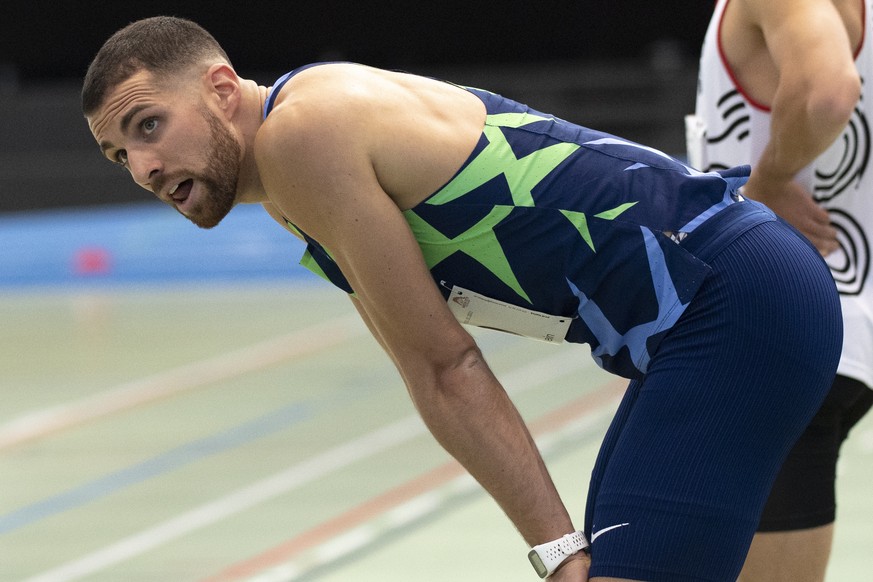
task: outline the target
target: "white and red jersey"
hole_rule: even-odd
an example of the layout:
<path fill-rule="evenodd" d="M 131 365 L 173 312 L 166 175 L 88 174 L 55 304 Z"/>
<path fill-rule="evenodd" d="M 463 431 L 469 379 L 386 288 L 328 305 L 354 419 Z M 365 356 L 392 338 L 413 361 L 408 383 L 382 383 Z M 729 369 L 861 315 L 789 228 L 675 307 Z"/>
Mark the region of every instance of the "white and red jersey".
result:
<path fill-rule="evenodd" d="M 871 277 L 871 238 L 873 234 L 873 169 L 871 165 L 871 124 L 873 118 L 873 42 L 869 37 L 870 19 L 873 14 L 873 0 L 857 0 L 864 3 L 864 33 L 855 58 L 862 82 L 862 95 L 844 132 L 825 153 L 798 174 L 797 179 L 829 213 L 833 226 L 838 230 L 840 249 L 826 257 L 841 296 L 845 330 L 843 352 L 838 373 L 861 381 L 873 388 L 873 281 Z M 717 0 L 701 52 L 696 111 L 686 119 L 688 155 L 690 165 L 706 171 L 746 164 L 755 165 L 770 138 L 770 109 L 747 96 L 737 81 L 724 57 L 720 33 L 724 12 L 730 0 Z"/>

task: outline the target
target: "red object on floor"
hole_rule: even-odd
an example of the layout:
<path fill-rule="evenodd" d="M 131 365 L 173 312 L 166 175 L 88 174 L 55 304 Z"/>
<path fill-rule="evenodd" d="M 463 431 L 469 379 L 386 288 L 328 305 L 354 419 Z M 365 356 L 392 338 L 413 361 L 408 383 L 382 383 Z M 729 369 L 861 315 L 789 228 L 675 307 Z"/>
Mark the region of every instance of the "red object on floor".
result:
<path fill-rule="evenodd" d="M 73 270 L 75 274 L 84 276 L 101 275 L 108 274 L 111 270 L 111 255 L 109 251 L 101 247 L 83 247 L 76 251 L 73 258 Z"/>

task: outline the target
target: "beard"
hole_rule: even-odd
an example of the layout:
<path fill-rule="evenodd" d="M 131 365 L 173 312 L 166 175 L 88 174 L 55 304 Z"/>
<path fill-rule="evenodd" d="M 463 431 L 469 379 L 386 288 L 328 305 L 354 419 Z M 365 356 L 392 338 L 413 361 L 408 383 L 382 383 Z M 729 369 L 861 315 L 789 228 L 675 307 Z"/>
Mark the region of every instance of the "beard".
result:
<path fill-rule="evenodd" d="M 230 132 L 211 111 L 204 109 L 203 115 L 210 129 L 212 147 L 207 158 L 208 162 L 205 171 L 194 178 L 203 185 L 205 191 L 199 203 L 192 208 L 188 214 L 182 214 L 200 228 L 208 229 L 215 226 L 231 211 L 235 204 L 240 167 L 241 147 Z"/>

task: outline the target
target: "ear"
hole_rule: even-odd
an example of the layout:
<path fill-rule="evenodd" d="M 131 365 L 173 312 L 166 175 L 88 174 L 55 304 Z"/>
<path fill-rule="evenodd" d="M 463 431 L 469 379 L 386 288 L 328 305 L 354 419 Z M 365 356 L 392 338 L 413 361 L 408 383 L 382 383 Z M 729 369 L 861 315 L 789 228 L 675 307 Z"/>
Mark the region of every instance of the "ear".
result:
<path fill-rule="evenodd" d="M 229 118 L 233 117 L 241 99 L 240 79 L 232 67 L 226 63 L 217 63 L 210 66 L 204 78 L 205 88 L 209 99 Z"/>

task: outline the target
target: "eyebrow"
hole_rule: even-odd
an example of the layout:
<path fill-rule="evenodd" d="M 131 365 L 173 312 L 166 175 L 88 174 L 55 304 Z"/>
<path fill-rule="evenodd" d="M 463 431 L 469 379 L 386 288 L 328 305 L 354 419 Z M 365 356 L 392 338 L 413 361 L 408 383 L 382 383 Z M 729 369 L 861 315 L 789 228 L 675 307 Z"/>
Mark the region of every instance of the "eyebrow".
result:
<path fill-rule="evenodd" d="M 123 117 L 122 116 L 120 127 L 122 134 L 126 134 L 129 125 L 135 115 L 144 109 L 152 105 L 146 104 L 139 104 L 131 108 Z"/>
<path fill-rule="evenodd" d="M 144 109 L 145 109 L 151 106 L 150 104 L 140 104 L 133 107 L 125 113 L 121 120 L 120 127 L 122 134 L 126 134 L 129 126 L 134 116 Z M 112 143 L 107 141 L 100 142 L 101 151 L 105 153 L 108 149 L 112 149 L 114 147 Z"/>

